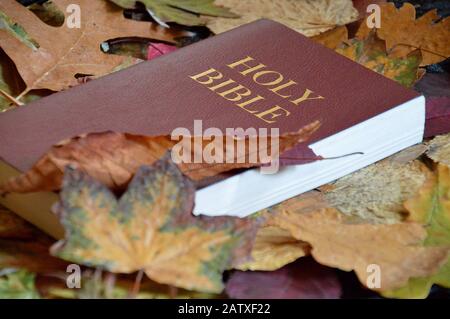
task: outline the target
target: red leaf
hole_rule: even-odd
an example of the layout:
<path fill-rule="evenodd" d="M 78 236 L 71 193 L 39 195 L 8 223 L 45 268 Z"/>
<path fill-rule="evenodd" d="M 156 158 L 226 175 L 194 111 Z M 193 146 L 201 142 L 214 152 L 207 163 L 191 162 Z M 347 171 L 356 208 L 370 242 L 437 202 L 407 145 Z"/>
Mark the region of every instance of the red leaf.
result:
<path fill-rule="evenodd" d="M 162 55 L 172 52 L 178 49 L 177 48 L 176 46 L 175 46 L 162 43 L 150 43 L 149 47 L 148 48 L 147 60 L 151 60 Z"/>
<path fill-rule="evenodd" d="M 426 119 L 425 132 L 424 137 L 430 137 L 441 134 L 450 133 L 450 97 L 427 97 L 426 100 Z"/>
<path fill-rule="evenodd" d="M 311 258 L 301 258 L 301 259 L 278 270 L 269 272 L 255 271 L 235 271 L 230 277 L 226 285 L 226 292 L 229 297 L 239 299 L 317 299 L 336 299 L 340 297 L 342 293 L 341 286 L 336 274 L 333 269 L 320 265 Z"/>

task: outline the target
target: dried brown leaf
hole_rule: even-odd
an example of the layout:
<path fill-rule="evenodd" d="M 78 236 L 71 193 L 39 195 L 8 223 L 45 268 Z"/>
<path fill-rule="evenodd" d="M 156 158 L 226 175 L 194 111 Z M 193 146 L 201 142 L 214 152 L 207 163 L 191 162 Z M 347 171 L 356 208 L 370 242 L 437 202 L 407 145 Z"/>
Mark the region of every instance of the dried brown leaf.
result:
<path fill-rule="evenodd" d="M 72 12 L 65 9 L 70 5 L 79 5 L 81 9 L 81 28 L 70 28 L 65 24 L 59 27 L 50 26 L 41 21 L 37 16 L 15 0 L 2 0 L 0 4 L 0 11 L 7 15 L 12 21 L 23 28 L 28 35 L 37 44 L 34 49 L 24 43 L 4 30 L 0 29 L 0 41 L 2 48 L 14 61 L 20 74 L 27 86 L 26 90 L 20 94 L 20 98 L 33 89 L 49 89 L 57 92 L 77 84 L 76 74 L 89 74 L 95 76 L 100 76 L 110 73 L 124 62 L 127 57 L 104 54 L 100 48 L 101 43 L 109 39 L 125 37 L 135 37 L 154 38 L 173 42 L 174 32 L 147 22 L 133 21 L 124 17 L 122 10 L 105 0 L 53 0 L 54 4 L 64 13 L 67 21 Z"/>
<path fill-rule="evenodd" d="M 423 58 L 421 65 L 427 65 L 441 62 L 450 56 L 450 17 L 439 20 L 440 18 L 435 10 L 430 11 L 416 20 L 416 9 L 411 3 L 406 3 L 398 10 L 393 3 L 381 5 L 381 27 L 377 29 L 377 33 L 382 39 L 386 40 L 386 45 L 389 50 L 394 49 L 396 56 L 405 57 L 411 52 L 417 49 L 421 50 Z M 357 35 L 361 39 L 366 38 L 370 32 L 370 30 L 366 23 L 362 23 Z"/>
<path fill-rule="evenodd" d="M 321 194 L 317 192 L 310 192 L 271 208 L 271 223 L 289 231 L 296 239 L 310 243 L 312 248 L 311 254 L 319 263 L 347 271 L 354 270 L 362 284 L 367 285 L 367 278 L 372 273 L 368 271 L 368 266 L 374 264 L 379 266 L 381 271 L 381 290 L 397 288 L 406 284 L 410 278 L 426 276 L 435 273 L 448 258 L 448 249 L 441 247 L 425 247 L 421 245 L 426 237 L 426 231 L 421 224 L 413 223 L 401 223 L 389 225 L 372 224 L 361 221 L 357 223 L 350 222 L 348 217 L 333 208 L 316 209 L 320 207 L 326 207 L 327 203 Z"/>
<path fill-rule="evenodd" d="M 351 0 L 282 0 L 278 1 L 266 0 L 216 0 L 215 4 L 230 7 L 232 12 L 240 16 L 240 18 L 233 19 L 225 18 L 211 18 L 206 25 L 215 33 L 221 33 L 236 27 L 262 18 L 266 18 L 274 20 L 284 24 L 293 29 L 309 37 L 314 36 L 331 29 L 339 25 L 344 25 L 357 19 L 358 13 L 354 7 Z"/>
<path fill-rule="evenodd" d="M 151 164 L 161 157 L 176 144 L 179 140 L 172 140 L 170 136 L 142 136 L 123 133 L 106 132 L 89 134 L 73 138 L 55 145 L 27 172 L 15 178 L 0 186 L 0 191 L 7 192 L 27 192 L 55 190 L 60 188 L 65 167 L 69 165 L 85 172 L 112 189 L 123 189 L 140 166 Z M 224 159 L 233 154 L 233 163 L 188 163 L 184 162 L 178 165 L 184 174 L 194 180 L 200 180 L 233 169 L 259 166 L 267 160 L 258 155 L 256 162 L 251 161 L 250 155 L 256 155 L 250 151 L 249 143 L 255 143 L 256 136 L 248 136 L 240 138 L 245 144 L 245 154 L 240 155 L 236 152 L 228 152 L 227 144 L 223 140 L 227 137 L 222 137 L 211 140 L 206 137 L 184 137 L 193 145 L 198 145 L 202 147 L 191 147 L 191 158 L 193 159 L 196 152 L 202 152 L 210 144 L 224 149 Z M 316 130 L 320 126 L 318 122 L 314 122 L 294 133 L 289 133 L 279 136 L 279 154 L 308 139 Z M 271 150 L 270 142 L 266 144 L 266 150 Z M 264 153 L 264 148 L 260 147 L 259 154 Z M 267 152 L 273 156 L 277 153 Z"/>

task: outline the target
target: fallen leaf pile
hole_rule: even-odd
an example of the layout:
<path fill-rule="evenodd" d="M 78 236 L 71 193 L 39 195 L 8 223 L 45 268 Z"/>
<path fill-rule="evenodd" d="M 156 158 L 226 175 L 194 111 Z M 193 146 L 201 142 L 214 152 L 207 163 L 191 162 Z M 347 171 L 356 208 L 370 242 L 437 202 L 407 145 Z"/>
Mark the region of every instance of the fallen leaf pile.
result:
<path fill-rule="evenodd" d="M 157 0 L 53 0 L 24 6 L 14 0 L 2 0 L 0 6 L 0 111 L 4 111 L 138 63 L 144 59 L 151 60 L 184 46 L 260 18 L 267 18 L 279 21 L 344 56 L 403 85 L 423 93 L 427 100 L 426 141 L 338 180 L 242 219 L 231 217 L 197 217 L 192 214 L 195 188 L 230 171 L 264 164 L 268 159 L 258 158 L 257 163 L 250 163 L 248 152 L 239 164 L 174 164 L 167 154 L 176 143 L 167 136 L 141 136 L 117 132 L 87 133 L 54 145 L 28 172 L 0 186 L 0 193 L 10 192 L 59 191 L 59 201 L 54 210 L 65 230 L 65 237 L 57 242 L 5 208 L 0 207 L 0 298 L 341 298 L 348 284 L 343 278 L 354 277 L 351 289 L 388 298 L 426 298 L 434 287 L 450 288 L 450 84 L 448 66 L 450 51 L 450 18 L 438 16 L 444 11 L 417 9 L 407 2 L 400 6 L 382 1 L 270 0 Z M 308 140 L 321 123 L 314 122 L 298 131 L 280 137 L 280 153 L 291 149 L 297 144 Z M 69 17 L 67 4 L 79 4 L 85 14 L 81 28 L 69 29 L 63 26 Z M 369 3 L 379 4 L 381 12 L 381 29 L 370 30 L 365 22 Z M 81 289 L 67 288 L 68 264 L 80 264 Z M 380 286 L 374 286 L 371 269 L 375 266 L 380 270 Z M 209 143 L 194 138 L 194 143 Z"/>

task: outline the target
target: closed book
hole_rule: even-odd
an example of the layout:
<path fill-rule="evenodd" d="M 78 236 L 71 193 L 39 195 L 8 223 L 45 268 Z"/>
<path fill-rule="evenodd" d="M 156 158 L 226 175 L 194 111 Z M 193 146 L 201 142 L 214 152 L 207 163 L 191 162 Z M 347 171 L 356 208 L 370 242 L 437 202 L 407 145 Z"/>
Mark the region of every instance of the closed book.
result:
<path fill-rule="evenodd" d="M 195 120 L 202 120 L 203 129 L 214 127 L 224 131 L 228 128 L 279 128 L 280 133 L 293 132 L 314 121 L 320 121 L 321 125 L 308 142 L 309 149 L 325 160 L 284 167 L 274 175 L 260 174 L 258 170 L 250 170 L 198 190 L 196 195 L 195 214 L 245 216 L 343 176 L 421 141 L 423 136 L 425 116 L 425 104 L 422 96 L 314 42 L 300 34 L 278 23 L 268 20 L 260 20 L 177 50 L 172 53 L 47 97 L 4 113 L 0 115 L 0 182 L 27 170 L 53 145 L 62 140 L 85 133 L 110 131 L 149 135 L 169 134 L 178 127 L 192 129 Z M 63 233 L 55 216 L 49 212 L 49 205 L 57 199 L 55 193 L 35 194 L 8 194 L 0 199 L 1 203 L 58 238 Z"/>

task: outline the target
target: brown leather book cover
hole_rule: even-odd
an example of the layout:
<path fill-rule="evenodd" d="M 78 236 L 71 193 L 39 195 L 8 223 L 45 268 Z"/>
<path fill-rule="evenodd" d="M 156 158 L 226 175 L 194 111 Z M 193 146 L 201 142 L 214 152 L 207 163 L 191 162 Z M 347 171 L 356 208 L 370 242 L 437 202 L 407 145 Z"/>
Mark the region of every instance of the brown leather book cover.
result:
<path fill-rule="evenodd" d="M 418 94 L 341 56 L 282 25 L 268 20 L 260 20 L 184 48 L 155 60 L 141 63 L 130 68 L 50 96 L 0 115 L 0 157 L 12 166 L 21 171 L 27 170 L 54 144 L 62 140 L 87 132 L 117 131 L 148 135 L 169 134 L 174 128 L 181 127 L 192 128 L 194 119 L 203 119 L 203 127 L 231 128 L 244 127 L 278 127 L 281 132 L 295 131 L 301 127 L 316 120 L 321 122 L 321 128 L 313 137 L 313 142 L 334 134 L 416 97 Z"/>

